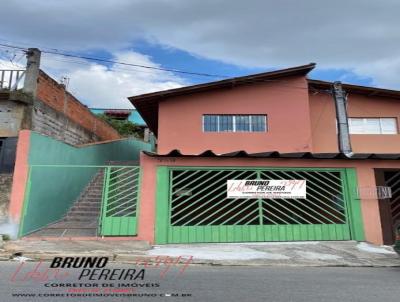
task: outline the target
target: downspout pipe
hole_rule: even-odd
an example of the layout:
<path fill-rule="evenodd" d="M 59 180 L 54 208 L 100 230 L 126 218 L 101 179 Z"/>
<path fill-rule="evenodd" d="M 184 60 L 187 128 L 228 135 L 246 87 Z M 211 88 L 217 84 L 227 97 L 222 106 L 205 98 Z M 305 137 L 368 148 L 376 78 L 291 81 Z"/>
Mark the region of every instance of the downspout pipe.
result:
<path fill-rule="evenodd" d="M 333 83 L 332 89 L 332 93 L 334 98 L 336 111 L 337 124 L 338 128 L 338 139 L 339 151 L 349 158 L 353 155 L 350 139 L 347 110 L 347 99 L 346 94 L 343 90 L 341 81 L 337 81 Z"/>

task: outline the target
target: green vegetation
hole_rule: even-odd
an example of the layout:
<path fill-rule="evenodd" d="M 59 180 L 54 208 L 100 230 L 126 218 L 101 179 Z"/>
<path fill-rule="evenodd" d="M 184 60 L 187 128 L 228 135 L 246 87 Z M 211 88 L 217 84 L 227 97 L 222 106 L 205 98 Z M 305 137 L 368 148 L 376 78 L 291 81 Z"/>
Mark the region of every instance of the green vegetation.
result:
<path fill-rule="evenodd" d="M 97 114 L 98 117 L 105 121 L 118 131 L 119 134 L 124 137 L 133 137 L 131 136 L 138 138 L 143 139 L 144 133 L 144 129 L 138 125 L 130 121 L 126 120 L 118 120 L 110 117 L 104 114 Z"/>

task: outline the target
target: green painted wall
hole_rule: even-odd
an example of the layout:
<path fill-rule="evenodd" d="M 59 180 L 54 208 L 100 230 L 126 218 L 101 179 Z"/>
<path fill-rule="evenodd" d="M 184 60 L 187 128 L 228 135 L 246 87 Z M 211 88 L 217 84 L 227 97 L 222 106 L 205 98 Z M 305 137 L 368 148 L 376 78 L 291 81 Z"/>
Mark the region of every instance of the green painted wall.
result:
<path fill-rule="evenodd" d="M 139 155 L 141 150 L 151 151 L 151 145 L 143 142 L 132 139 L 128 139 L 101 144 L 92 145 L 84 147 L 75 147 L 31 131 L 29 156 L 30 174 L 27 187 L 27 191 L 25 195 L 24 210 L 23 216 L 20 227 L 20 235 L 25 235 L 61 218 L 68 210 L 79 196 L 82 191 L 92 178 L 107 161 L 132 161 L 139 160 Z"/>
<path fill-rule="evenodd" d="M 118 161 L 139 160 L 139 151 L 144 150 L 151 151 L 151 145 L 134 139 L 121 140 L 108 143 L 92 145 L 84 147 L 75 147 L 49 137 L 41 135 L 31 131 L 29 163 L 31 165 L 102 165 L 107 161 Z"/>

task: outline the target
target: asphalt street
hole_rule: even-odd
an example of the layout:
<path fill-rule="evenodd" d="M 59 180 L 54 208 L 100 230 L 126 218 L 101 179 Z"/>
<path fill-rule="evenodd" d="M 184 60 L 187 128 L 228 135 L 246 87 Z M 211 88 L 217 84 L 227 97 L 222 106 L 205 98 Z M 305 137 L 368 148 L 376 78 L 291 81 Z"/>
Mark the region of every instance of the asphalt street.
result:
<path fill-rule="evenodd" d="M 37 263 L 26 263 L 22 266 L 16 262 L 0 262 L 1 277 L 0 284 L 0 302 L 17 301 L 205 301 L 280 301 L 284 302 L 297 301 L 317 302 L 326 301 L 383 301 L 388 302 L 400 300 L 400 267 L 385 268 L 323 267 L 235 267 L 199 266 L 177 267 L 166 270 L 166 267 L 151 268 L 137 267 L 127 264 L 108 264 L 104 269 L 108 270 L 101 275 L 101 269 L 87 271 L 72 268 L 46 271 L 49 267 L 49 263 L 44 263 L 33 272 Z M 83 274 L 81 280 L 77 279 Z M 141 273 L 141 268 L 146 271 Z"/>

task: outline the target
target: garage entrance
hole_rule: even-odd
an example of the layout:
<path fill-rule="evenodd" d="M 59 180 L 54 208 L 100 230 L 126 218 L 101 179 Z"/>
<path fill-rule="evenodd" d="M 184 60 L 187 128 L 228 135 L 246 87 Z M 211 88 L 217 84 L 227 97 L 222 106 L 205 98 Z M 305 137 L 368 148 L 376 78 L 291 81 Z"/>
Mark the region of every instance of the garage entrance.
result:
<path fill-rule="evenodd" d="M 156 243 L 231 242 L 262 241 L 330 240 L 348 240 L 362 236 L 362 227 L 359 201 L 354 198 L 356 190 L 355 173 L 354 169 L 256 168 L 235 168 L 161 167 L 158 174 L 157 222 L 156 229 Z M 292 180 L 305 179 L 307 183 L 307 199 L 261 199 L 227 198 L 227 180 Z"/>

